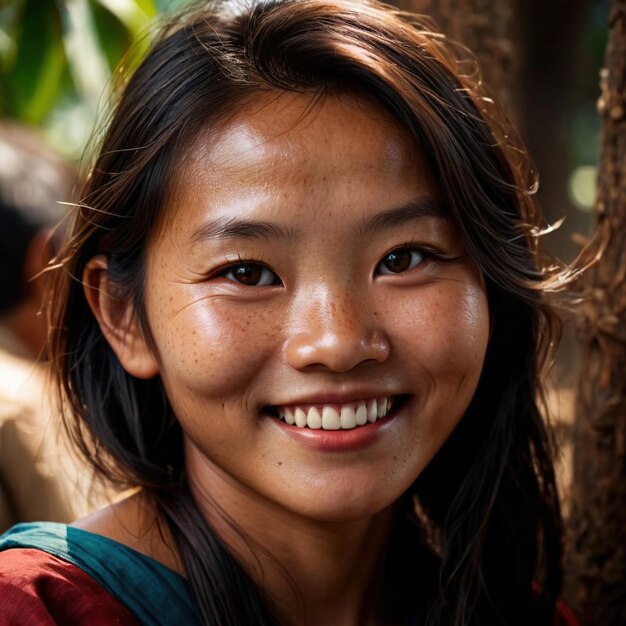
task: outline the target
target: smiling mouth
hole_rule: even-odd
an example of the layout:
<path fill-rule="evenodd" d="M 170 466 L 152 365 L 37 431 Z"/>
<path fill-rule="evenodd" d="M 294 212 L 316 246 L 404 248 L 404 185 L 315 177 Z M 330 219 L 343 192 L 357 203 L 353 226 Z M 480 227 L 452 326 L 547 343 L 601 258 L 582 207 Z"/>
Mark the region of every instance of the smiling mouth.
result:
<path fill-rule="evenodd" d="M 403 403 L 405 396 L 385 396 L 382 397 L 342 404 L 327 404 L 280 406 L 268 407 L 268 413 L 274 418 L 282 420 L 288 425 L 315 430 L 350 430 L 370 424 L 386 418 Z"/>

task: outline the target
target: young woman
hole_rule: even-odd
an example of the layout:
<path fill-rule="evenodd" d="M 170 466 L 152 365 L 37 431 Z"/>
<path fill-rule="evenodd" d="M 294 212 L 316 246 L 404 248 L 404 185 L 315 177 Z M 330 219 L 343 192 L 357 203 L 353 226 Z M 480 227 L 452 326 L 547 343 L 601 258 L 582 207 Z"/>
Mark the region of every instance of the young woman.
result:
<path fill-rule="evenodd" d="M 286 0 L 203 5 L 171 21 L 126 86 L 78 204 L 72 235 L 58 261 L 52 298 L 53 350 L 68 423 L 88 459 L 107 477 L 138 488 L 134 495 L 71 526 L 42 524 L 17 527 L 2 539 L 0 606 L 1 623 L 113 623 L 239 625 L 553 625 L 560 586 L 560 520 L 549 439 L 537 405 L 540 373 L 556 335 L 556 321 L 543 293 L 567 281 L 569 275 L 546 269 L 536 252 L 540 220 L 524 155 L 464 60 L 426 20 L 356 0 Z"/>

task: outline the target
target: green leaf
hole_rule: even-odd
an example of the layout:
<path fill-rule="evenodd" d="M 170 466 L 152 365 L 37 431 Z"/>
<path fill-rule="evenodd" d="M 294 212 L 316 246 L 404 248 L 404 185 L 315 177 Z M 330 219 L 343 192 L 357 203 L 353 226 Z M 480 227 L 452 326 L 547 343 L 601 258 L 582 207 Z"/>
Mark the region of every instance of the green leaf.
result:
<path fill-rule="evenodd" d="M 176 10 L 186 4 L 190 4 L 191 0 L 156 0 L 156 6 L 159 12 L 171 12 Z"/>
<path fill-rule="evenodd" d="M 90 6 L 87 0 L 67 0 L 63 14 L 64 30 L 63 41 L 70 69 L 78 91 L 93 111 L 97 111 L 101 95 L 109 80 L 110 74 L 106 58 L 99 41 Z"/>
<path fill-rule="evenodd" d="M 156 16 L 157 12 L 156 8 L 153 2 L 149 0 L 137 1 L 139 0 L 95 0 L 118 18 L 117 19 L 124 24 L 134 40 L 141 36 L 152 18 Z"/>
<path fill-rule="evenodd" d="M 4 72 L 8 71 L 14 61 L 16 52 L 16 33 L 20 18 L 23 12 L 25 0 L 13 0 L 4 4 L 0 1 L 0 69 Z"/>
<path fill-rule="evenodd" d="M 117 66 L 121 59 L 132 44 L 132 37 L 129 31 L 116 15 L 112 13 L 107 9 L 98 1 L 93 1 L 92 6 L 94 22 L 99 40 L 101 42 L 102 50 L 105 54 L 109 68 L 113 69 Z"/>
<path fill-rule="evenodd" d="M 19 117 L 32 124 L 38 124 L 53 105 L 59 94 L 61 76 L 63 72 L 65 58 L 61 35 L 61 26 L 56 6 L 52 3 L 43 3 L 31 0 L 26 5 L 20 20 L 20 27 L 16 39 L 16 57 L 6 77 L 7 91 L 7 109 L 15 116 Z"/>

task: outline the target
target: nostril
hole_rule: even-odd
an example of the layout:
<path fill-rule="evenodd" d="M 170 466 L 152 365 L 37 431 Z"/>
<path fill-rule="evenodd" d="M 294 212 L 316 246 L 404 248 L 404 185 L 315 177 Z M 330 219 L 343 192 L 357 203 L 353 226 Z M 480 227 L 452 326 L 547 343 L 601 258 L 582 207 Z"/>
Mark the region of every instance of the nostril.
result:
<path fill-rule="evenodd" d="M 367 363 L 371 364 L 384 361 L 389 357 L 390 345 L 382 333 L 378 332 L 327 332 L 321 333 L 301 333 L 291 336 L 286 343 L 286 357 L 289 364 L 296 369 L 301 369 L 313 367 L 322 367 L 339 372 L 346 372 L 362 364 Z"/>

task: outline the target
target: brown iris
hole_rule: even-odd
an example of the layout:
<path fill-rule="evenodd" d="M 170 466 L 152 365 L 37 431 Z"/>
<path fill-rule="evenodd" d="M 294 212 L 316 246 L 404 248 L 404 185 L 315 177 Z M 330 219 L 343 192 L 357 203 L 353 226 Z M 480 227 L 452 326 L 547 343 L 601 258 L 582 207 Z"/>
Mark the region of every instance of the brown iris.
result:
<path fill-rule="evenodd" d="M 410 268 L 412 261 L 412 251 L 408 249 L 398 249 L 386 255 L 382 261 L 382 263 L 389 272 L 398 273 L 405 271 Z"/>
<path fill-rule="evenodd" d="M 265 268 L 263 266 L 254 264 L 238 265 L 231 270 L 234 278 L 239 282 L 245 285 L 250 286 L 258 285 L 262 278 Z"/>
<path fill-rule="evenodd" d="M 224 275 L 242 285 L 251 287 L 275 285 L 280 284 L 280 281 L 274 272 L 267 267 L 257 263 L 243 263 L 231 267 Z"/>

